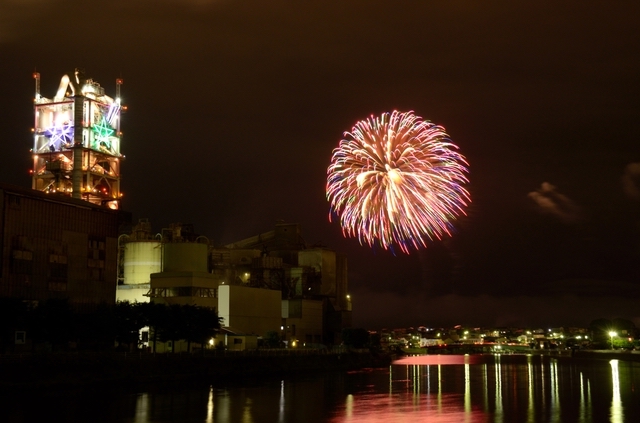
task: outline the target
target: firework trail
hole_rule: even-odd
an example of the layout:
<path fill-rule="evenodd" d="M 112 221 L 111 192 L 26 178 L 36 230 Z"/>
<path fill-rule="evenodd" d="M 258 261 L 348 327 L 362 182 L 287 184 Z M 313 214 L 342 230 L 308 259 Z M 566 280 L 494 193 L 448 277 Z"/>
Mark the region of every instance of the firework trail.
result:
<path fill-rule="evenodd" d="M 326 193 L 331 209 L 328 220 L 332 220 L 332 213 L 339 216 L 344 236 L 358 238 L 361 244 L 365 243 L 371 246 L 377 242 L 385 249 L 393 249 L 396 244 L 403 252 L 409 253 L 410 248 L 426 247 L 427 240 L 440 239 L 445 235 L 451 236 L 452 221 L 461 214 L 465 214 L 464 209 L 470 201 L 469 192 L 462 186 L 469 181 L 466 177 L 468 163 L 463 156 L 457 152 L 458 147 L 451 142 L 443 127 L 424 120 L 412 112 L 393 111 L 358 122 L 344 137 L 334 151 L 328 170 Z"/>

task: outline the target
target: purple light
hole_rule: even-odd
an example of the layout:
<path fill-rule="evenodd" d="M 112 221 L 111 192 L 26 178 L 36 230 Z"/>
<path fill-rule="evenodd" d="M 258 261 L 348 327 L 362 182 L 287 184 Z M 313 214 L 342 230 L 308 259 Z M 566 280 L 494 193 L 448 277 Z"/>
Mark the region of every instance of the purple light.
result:
<path fill-rule="evenodd" d="M 48 128 L 44 131 L 44 136 L 49 138 L 49 147 L 51 151 L 60 151 L 68 144 L 72 144 L 73 138 L 74 128 L 72 124 L 64 124 L 60 125 L 55 125 Z"/>

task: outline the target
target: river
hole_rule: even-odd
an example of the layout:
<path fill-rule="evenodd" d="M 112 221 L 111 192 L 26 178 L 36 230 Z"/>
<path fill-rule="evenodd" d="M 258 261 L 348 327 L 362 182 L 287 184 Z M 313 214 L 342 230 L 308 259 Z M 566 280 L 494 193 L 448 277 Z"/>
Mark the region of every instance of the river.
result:
<path fill-rule="evenodd" d="M 0 422 L 124 422 L 139 423 L 162 422 L 270 423 L 303 422 L 364 422 L 447 422 L 464 423 L 487 422 L 613 422 L 640 422 L 640 363 L 619 360 L 558 358 L 540 355 L 426 355 L 408 357 L 395 361 L 390 367 L 352 372 L 333 372 L 295 377 L 254 379 L 220 382 L 138 387 L 124 386 L 117 388 L 97 387 L 72 390 L 56 390 L 4 396 Z"/>

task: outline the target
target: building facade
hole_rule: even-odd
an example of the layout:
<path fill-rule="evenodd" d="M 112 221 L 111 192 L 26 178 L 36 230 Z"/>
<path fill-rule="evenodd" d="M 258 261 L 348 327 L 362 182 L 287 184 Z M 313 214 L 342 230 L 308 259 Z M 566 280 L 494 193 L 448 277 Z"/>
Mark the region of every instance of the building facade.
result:
<path fill-rule="evenodd" d="M 147 221 L 141 221 L 131 233 L 120 237 L 120 272 L 117 294 L 118 300 L 161 303 L 166 305 L 185 304 L 216 308 L 226 331 L 238 335 L 264 337 L 270 332 L 277 332 L 286 344 L 305 346 L 339 343 L 342 329 L 351 326 L 351 303 L 348 292 L 346 257 L 326 247 L 307 247 L 301 237 L 299 225 L 278 223 L 273 231 L 221 247 L 212 247 L 208 239 L 195 233 L 190 225 L 174 224 L 154 236 Z"/>
<path fill-rule="evenodd" d="M 351 326 L 351 301 L 348 293 L 347 260 L 345 256 L 325 247 L 315 246 L 307 246 L 303 239 L 299 225 L 290 223 L 277 223 L 273 230 L 211 250 L 211 267 L 213 273 L 224 279 L 227 283 L 276 290 L 280 292 L 282 300 L 281 315 L 281 334 L 284 341 L 299 341 L 302 345 L 317 344 L 335 344 L 340 342 L 340 335 L 343 329 Z"/>
<path fill-rule="evenodd" d="M 38 303 L 53 298 L 61 299 L 68 298 L 71 304 L 79 310 L 92 308 L 101 303 L 113 304 L 115 300 L 117 265 L 117 243 L 121 228 L 130 224 L 131 216 L 127 213 L 64 196 L 0 184 L 0 226 L 2 257 L 0 264 L 0 296 L 17 298 Z"/>

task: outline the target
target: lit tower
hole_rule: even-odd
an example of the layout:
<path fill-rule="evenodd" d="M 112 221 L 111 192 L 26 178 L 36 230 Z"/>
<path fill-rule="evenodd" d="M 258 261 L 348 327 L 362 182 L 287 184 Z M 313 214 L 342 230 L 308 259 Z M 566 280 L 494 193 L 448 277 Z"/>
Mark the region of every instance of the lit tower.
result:
<path fill-rule="evenodd" d="M 123 157 L 120 152 L 121 135 L 120 128 L 120 113 L 127 108 L 121 106 L 120 95 L 121 79 L 116 79 L 116 99 L 105 95 L 104 89 L 96 82 L 85 77 L 82 71 L 76 69 L 72 78 L 67 75 L 62 77 L 57 93 L 53 98 L 46 98 L 40 95 L 40 73 L 34 73 L 36 91 L 34 101 L 35 115 L 32 180 L 32 189 L 50 193 L 56 193 L 117 209 L 122 195 L 120 188 L 120 162 Z"/>

